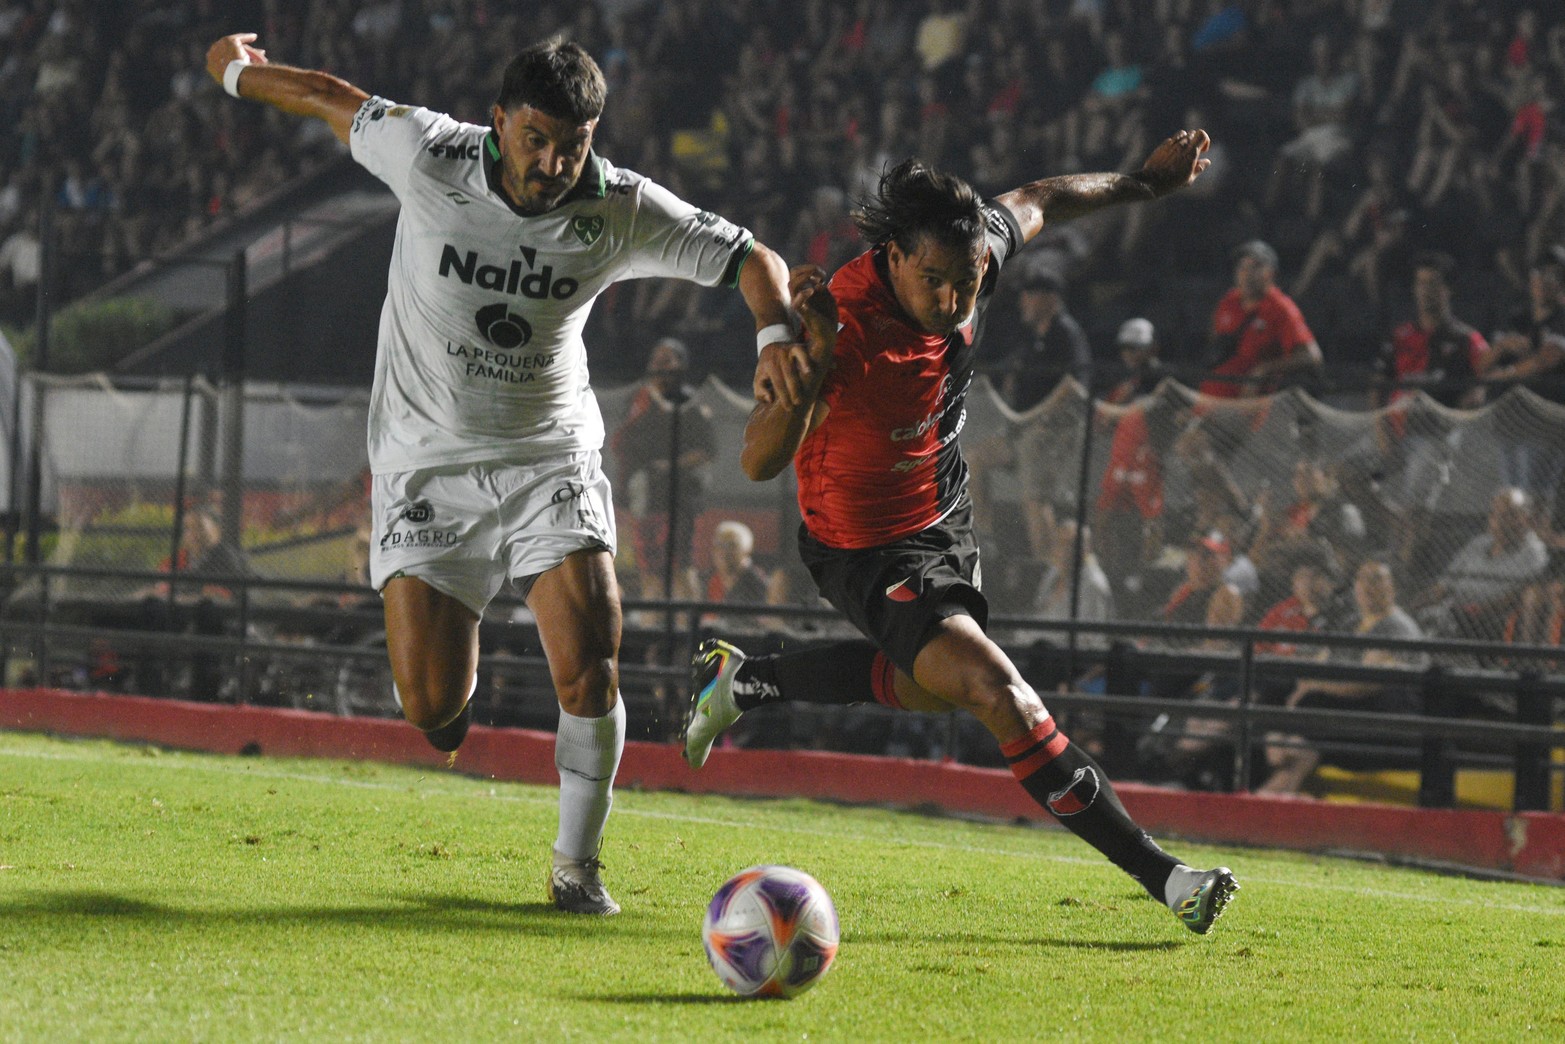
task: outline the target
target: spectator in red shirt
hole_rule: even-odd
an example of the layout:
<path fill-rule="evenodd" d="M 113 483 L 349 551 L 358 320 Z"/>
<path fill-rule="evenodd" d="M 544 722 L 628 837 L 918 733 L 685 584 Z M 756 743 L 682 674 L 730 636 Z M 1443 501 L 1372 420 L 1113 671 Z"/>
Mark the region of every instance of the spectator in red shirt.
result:
<path fill-rule="evenodd" d="M 1274 284 L 1279 261 L 1275 249 L 1259 239 L 1243 243 L 1235 252 L 1235 286 L 1221 299 L 1215 311 L 1208 343 L 1212 376 L 1200 385 L 1202 395 L 1230 398 L 1269 393 L 1290 382 L 1318 373 L 1324 363 L 1320 349 L 1295 302 Z"/>
<path fill-rule="evenodd" d="M 1486 391 L 1478 379 L 1488 362 L 1489 344 L 1478 331 L 1457 319 L 1451 310 L 1451 280 L 1456 264 L 1448 254 L 1427 252 L 1415 256 L 1413 278 L 1414 317 L 1396 327 L 1382 352 L 1379 366 L 1383 385 L 1376 395 L 1380 405 L 1394 407 L 1382 419 L 1377 430 L 1383 452 L 1402 462 L 1401 476 L 1391 495 L 1404 509 L 1396 514 L 1398 557 L 1406 563 L 1429 514 L 1445 486 L 1441 479 L 1453 458 L 1464 429 L 1446 422 L 1438 411 L 1419 409 L 1415 393 L 1421 390 L 1443 407 L 1470 409 L 1482 404 Z"/>
<path fill-rule="evenodd" d="M 1264 631 L 1312 632 L 1324 630 L 1334 586 L 1330 573 L 1320 559 L 1301 558 L 1294 567 L 1290 580 L 1290 595 L 1270 607 L 1261 618 L 1257 626 Z M 1299 648 L 1288 641 L 1257 643 L 1256 652 L 1281 656 L 1299 655 Z"/>

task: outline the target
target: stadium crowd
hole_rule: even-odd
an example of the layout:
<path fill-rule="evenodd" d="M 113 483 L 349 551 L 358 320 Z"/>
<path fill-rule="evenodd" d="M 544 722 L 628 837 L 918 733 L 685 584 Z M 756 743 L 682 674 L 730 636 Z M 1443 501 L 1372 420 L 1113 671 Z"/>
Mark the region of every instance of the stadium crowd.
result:
<path fill-rule="evenodd" d="M 1524 0 L 545 0 L 522 10 L 484 0 L 7 0 L 0 4 L 0 320 L 19 324 L 31 312 L 40 202 L 51 204 L 60 238 L 59 278 L 66 298 L 174 250 L 344 150 L 320 123 L 230 103 L 206 75 L 201 54 L 214 35 L 248 27 L 279 62 L 328 69 L 393 100 L 428 105 L 481 124 L 518 44 L 557 29 L 595 55 L 610 81 L 611 112 L 597 134 L 606 156 L 747 227 L 793 260 L 833 269 L 862 248 L 847 211 L 883 169 L 908 154 L 964 175 L 990 194 L 1040 175 L 1132 167 L 1164 134 L 1204 126 L 1214 139 L 1211 170 L 1158 208 L 1119 209 L 1045 230 L 991 313 L 988 363 L 996 384 L 1017 411 L 1045 402 L 1054 390 L 1037 372 L 1077 377 L 1108 401 L 1127 405 L 1167 373 L 1195 386 L 1215 365 L 1237 358 L 1220 309 L 1259 268 L 1299 319 L 1299 336 L 1282 349 L 1313 347 L 1310 366 L 1267 372 L 1217 365 L 1216 397 L 1268 391 L 1301 381 L 1327 393 L 1380 384 L 1350 405 L 1382 405 L 1419 386 L 1445 407 L 1476 404 L 1521 383 L 1550 402 L 1565 403 L 1565 140 L 1554 108 L 1565 82 L 1565 8 Z M 1105 617 L 1558 642 L 1565 617 L 1563 457 L 1549 440 L 1518 427 L 1483 531 L 1443 549 L 1426 539 L 1431 474 L 1451 465 L 1449 430 L 1393 422 L 1377 435 L 1396 478 L 1328 461 L 1310 446 L 1289 447 L 1292 489 L 1260 494 L 1233 478 L 1245 425 L 1180 404 L 1125 414 L 1112 433 L 1119 474 L 1090 509 L 1086 561 L 1100 563 L 1089 592 Z M 600 300 L 589 345 L 650 347 L 658 337 L 679 337 L 689 374 L 748 385 L 747 360 L 731 349 L 748 317 L 736 296 L 663 281 L 617 287 Z M 981 496 L 984 467 L 1021 468 L 1026 494 L 1021 554 L 1046 569 L 1022 607 L 1049 614 L 1071 611 L 1061 581 L 1078 531 L 1056 518 L 1072 509 L 1043 481 L 1038 447 L 1019 441 L 1013 457 L 973 454 Z M 1155 506 L 1130 486 L 1154 448 L 1188 491 Z M 622 347 L 594 355 L 595 376 L 609 384 L 639 376 L 642 360 Z M 1321 689 L 1279 692 L 1278 701 L 1309 704 Z M 1221 679 L 1185 679 L 1197 696 L 1222 688 Z"/>
<path fill-rule="evenodd" d="M 1103 355 L 1120 320 L 1138 313 L 1157 323 L 1165 362 L 1201 367 L 1208 317 L 1227 277 L 1229 249 L 1258 237 L 1278 249 L 1280 282 L 1300 301 L 1333 371 L 1352 370 L 1383 340 L 1416 249 L 1440 249 L 1456 258 L 1458 310 L 1486 331 L 1523 292 L 1528 266 L 1565 232 L 1565 151 L 1553 109 L 1565 72 L 1565 13 L 1550 5 L 1478 0 L 976 0 L 761 2 L 735 7 L 706 0 L 543 2 L 521 12 L 480 0 L 388 0 L 382 3 L 172 0 L 9 0 L 0 6 L 0 111 L 6 115 L 0 174 L 1 283 L 12 322 L 36 273 L 35 207 L 46 192 L 59 210 L 68 297 L 183 241 L 341 151 L 328 133 L 257 106 L 225 106 L 200 64 L 205 40 L 237 25 L 252 26 L 280 61 L 329 69 L 384 94 L 485 123 L 503 62 L 516 44 L 552 28 L 583 42 L 606 70 L 616 107 L 599 132 L 600 151 L 751 227 L 794 259 L 833 267 L 858 249 L 846 209 L 888 162 L 914 153 L 995 192 L 1031 175 L 1127 167 L 1175 127 L 1205 125 L 1214 137 L 1213 166 L 1196 191 L 1166 208 L 1132 209 L 1053 229 L 1032 253 L 1058 270 L 1091 341 Z M 700 291 L 653 286 L 601 302 L 599 323 L 685 337 L 699 366 L 732 368 L 710 344 L 726 318 Z M 634 365 L 604 359 L 602 377 L 634 377 Z"/>

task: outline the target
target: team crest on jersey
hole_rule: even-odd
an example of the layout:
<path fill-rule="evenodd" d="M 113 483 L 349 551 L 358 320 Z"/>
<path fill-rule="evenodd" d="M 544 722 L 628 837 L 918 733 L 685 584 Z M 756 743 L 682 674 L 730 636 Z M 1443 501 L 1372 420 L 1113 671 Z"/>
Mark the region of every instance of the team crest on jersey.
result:
<path fill-rule="evenodd" d="M 573 232 L 584 245 L 591 246 L 601 237 L 604 229 L 604 219 L 598 215 L 574 216 L 571 226 Z"/>

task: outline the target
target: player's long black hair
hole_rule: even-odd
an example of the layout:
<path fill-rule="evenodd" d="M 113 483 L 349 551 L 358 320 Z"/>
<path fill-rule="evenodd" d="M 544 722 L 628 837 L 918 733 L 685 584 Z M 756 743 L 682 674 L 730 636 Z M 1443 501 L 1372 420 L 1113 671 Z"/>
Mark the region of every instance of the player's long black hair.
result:
<path fill-rule="evenodd" d="M 915 159 L 909 158 L 882 173 L 875 196 L 859 200 L 852 217 L 860 231 L 871 244 L 881 247 L 894 240 L 904 252 L 912 252 L 921 238 L 928 236 L 943 244 L 960 248 L 969 247 L 982 240 L 985 228 L 980 195 L 960 177 L 940 172 Z"/>
<path fill-rule="evenodd" d="M 497 104 L 508 112 L 521 105 L 528 105 L 550 116 L 580 124 L 600 117 L 605 104 L 606 84 L 601 70 L 589 54 L 579 45 L 557 36 L 522 50 L 507 66 Z"/>

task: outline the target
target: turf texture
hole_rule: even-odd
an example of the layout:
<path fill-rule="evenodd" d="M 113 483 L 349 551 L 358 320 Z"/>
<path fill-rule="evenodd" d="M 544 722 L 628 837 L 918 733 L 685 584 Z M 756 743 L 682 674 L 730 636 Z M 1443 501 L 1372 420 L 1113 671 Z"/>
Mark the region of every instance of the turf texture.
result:
<path fill-rule="evenodd" d="M 1509 1040 L 1565 1038 L 1565 888 L 1466 879 L 1318 857 L 1167 843 L 1192 865 L 1230 864 L 1243 888 L 1209 937 L 1197 937 L 1066 832 L 812 803 L 619 792 L 603 855 L 606 881 L 626 912 L 608 920 L 569 917 L 546 905 L 543 881 L 557 814 L 553 790 L 380 764 L 225 757 L 0 732 L 0 1040 L 854 1040 Z M 707 898 L 732 872 L 760 862 L 805 868 L 833 893 L 844 932 L 837 964 L 814 990 L 792 1001 L 743 1001 L 725 992 L 704 960 L 698 931 Z"/>

